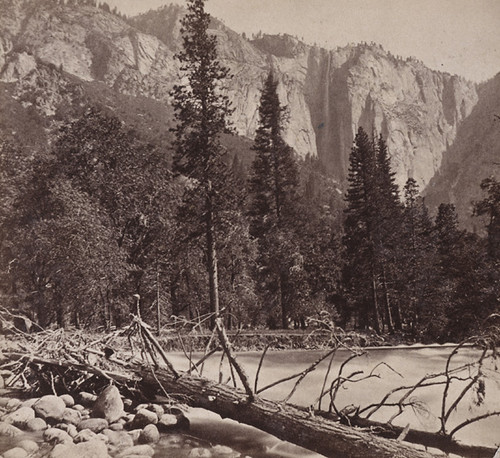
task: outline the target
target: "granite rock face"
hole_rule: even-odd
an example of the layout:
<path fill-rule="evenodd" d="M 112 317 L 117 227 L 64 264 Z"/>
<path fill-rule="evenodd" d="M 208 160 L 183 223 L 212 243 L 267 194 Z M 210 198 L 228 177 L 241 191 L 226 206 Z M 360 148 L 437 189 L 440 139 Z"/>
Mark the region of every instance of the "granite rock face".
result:
<path fill-rule="evenodd" d="M 445 152 L 439 173 L 434 176 L 425 191 L 426 201 L 431 208 L 436 208 L 442 202 L 449 202 L 455 205 L 462 223 L 470 230 L 479 231 L 483 226 L 480 218 L 472 217 L 473 211 L 473 202 L 482 200 L 486 197 L 479 185 L 483 179 L 490 177 L 500 180 L 500 108 L 500 73 L 479 88 L 479 100 L 471 113 L 458 128 L 456 140 Z M 482 217 L 482 223 L 489 223 L 488 218 Z"/>
<path fill-rule="evenodd" d="M 227 91 L 234 107 L 233 124 L 238 134 L 252 138 L 258 122 L 257 110 L 262 84 L 267 73 L 271 67 L 280 83 L 278 90 L 282 104 L 287 106 L 288 116 L 284 137 L 300 156 L 318 156 L 335 179 L 342 184 L 347 174 L 350 149 L 358 125 L 370 132 L 382 133 L 386 138 L 398 184 L 402 186 L 409 176 L 414 176 L 421 188 L 426 186 L 442 165 L 444 151 L 455 141 L 458 127 L 471 112 L 478 100 L 477 85 L 459 77 L 431 70 L 415 59 L 403 59 L 392 55 L 376 44 L 351 45 L 331 50 L 307 45 L 288 35 L 264 36 L 254 40 L 248 40 L 227 28 L 219 21 L 213 19 L 212 32 L 218 39 L 221 59 L 234 76 L 228 83 Z M 54 103 L 65 95 L 52 86 L 64 83 L 54 75 L 43 73 L 39 66 L 43 63 L 86 82 L 101 82 L 121 94 L 145 97 L 168 104 L 170 90 L 178 77 L 179 65 L 174 56 L 181 46 L 179 20 L 185 11 L 173 5 L 127 20 L 91 6 L 68 6 L 47 2 L 3 0 L 0 24 L 0 81 L 16 84 L 20 87 L 34 83 L 40 78 L 47 78 L 47 90 L 30 103 L 42 106 L 47 116 L 54 116 Z"/>

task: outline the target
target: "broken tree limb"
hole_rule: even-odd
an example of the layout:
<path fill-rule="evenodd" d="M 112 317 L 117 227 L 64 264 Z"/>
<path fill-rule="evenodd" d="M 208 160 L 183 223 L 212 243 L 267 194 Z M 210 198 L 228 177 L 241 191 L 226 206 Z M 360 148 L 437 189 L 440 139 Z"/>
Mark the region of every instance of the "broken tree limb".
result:
<path fill-rule="evenodd" d="M 172 372 L 177 378 L 179 375 L 175 368 L 169 360 L 165 352 L 161 346 L 158 342 L 154 337 L 145 324 L 142 320 L 136 318 L 141 331 L 145 334 L 150 343 L 158 352 L 161 356 L 167 366 Z"/>
<path fill-rule="evenodd" d="M 215 323 L 216 329 L 218 334 L 220 343 L 222 347 L 228 358 L 230 365 L 234 367 L 239 377 L 250 400 L 254 400 L 254 394 L 251 388 L 249 383 L 248 378 L 244 370 L 239 364 L 234 356 L 231 351 L 231 345 L 228 339 L 223 326 L 220 318 L 216 318 Z"/>

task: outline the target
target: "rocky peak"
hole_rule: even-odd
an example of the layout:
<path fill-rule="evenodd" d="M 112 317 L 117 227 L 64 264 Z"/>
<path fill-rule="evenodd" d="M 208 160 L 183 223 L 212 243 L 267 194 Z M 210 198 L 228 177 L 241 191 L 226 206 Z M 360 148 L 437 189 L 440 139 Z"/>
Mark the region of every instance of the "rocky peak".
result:
<path fill-rule="evenodd" d="M 129 19 L 128 21 L 132 26 L 145 33 L 156 37 L 172 50 L 176 52 L 180 50 L 181 40 L 181 32 L 180 19 L 185 15 L 186 10 L 180 6 L 175 4 L 170 4 L 162 7 L 157 10 L 152 10 Z"/>
<path fill-rule="evenodd" d="M 256 48 L 263 52 L 277 57 L 290 58 L 295 58 L 307 52 L 308 46 L 299 40 L 299 39 L 288 34 L 272 35 L 265 34 L 253 39 L 251 42 Z"/>

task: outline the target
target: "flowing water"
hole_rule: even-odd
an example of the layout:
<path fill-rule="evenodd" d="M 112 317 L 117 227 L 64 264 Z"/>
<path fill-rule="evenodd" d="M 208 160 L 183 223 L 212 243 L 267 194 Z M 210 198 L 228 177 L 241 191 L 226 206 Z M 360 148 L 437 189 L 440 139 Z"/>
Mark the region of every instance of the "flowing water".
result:
<path fill-rule="evenodd" d="M 363 406 L 379 402 L 390 390 L 402 386 L 412 386 L 424 376 L 444 371 L 447 359 L 453 348 L 436 346 L 368 350 L 367 354 L 350 361 L 342 370 L 345 376 L 361 370 L 366 376 L 376 367 L 373 373 L 377 376 L 355 383 L 349 383 L 339 390 L 337 397 L 337 406 L 341 408 L 348 405 Z M 196 413 L 193 420 L 194 432 L 212 441 L 226 444 L 253 456 L 308 456 L 305 451 L 279 441 L 275 438 L 248 427 L 243 427 L 229 420 L 222 420 L 211 414 L 205 416 L 201 411 Z M 447 427 L 448 431 L 468 418 L 500 409 L 500 375 L 494 361 L 488 360 L 483 367 L 485 378 L 485 397 L 481 405 L 476 405 L 478 396 L 474 389 L 469 392 L 451 415 Z M 276 352 L 268 352 L 260 370 L 258 387 L 263 387 L 277 380 L 302 371 L 323 355 L 324 351 L 289 350 Z M 418 409 L 409 408 L 393 422 L 397 425 L 406 426 L 409 422 L 412 428 L 430 431 L 439 431 L 443 386 L 433 386 L 419 389 L 411 397 L 421 401 Z M 495 416 L 467 426 L 457 433 L 455 438 L 462 442 L 474 445 L 500 446 L 500 416 Z M 303 380 L 289 402 L 305 406 L 311 405 L 318 397 L 322 387 L 329 362 L 329 357 Z M 253 385 L 261 354 L 256 352 L 248 352 L 237 355 L 239 362 L 245 369 Z M 286 397 L 295 386 L 295 379 L 265 391 L 261 395 L 273 400 L 280 400 Z M 451 369 L 476 360 L 480 352 L 471 348 L 463 348 L 452 360 Z M 218 381 L 220 369 L 220 355 L 211 357 L 205 365 L 203 375 Z M 336 353 L 330 372 L 329 381 L 337 377 L 340 366 L 351 354 L 343 350 Z M 453 382 L 447 397 L 449 406 L 463 389 L 467 382 Z M 383 408 L 370 419 L 386 422 L 396 411 L 392 408 Z M 187 361 L 183 355 L 175 354 L 172 358 L 175 365 L 187 370 Z M 224 382 L 229 378 L 229 369 L 225 361 L 222 368 Z M 323 408 L 328 406 L 329 398 L 324 397 Z"/>
<path fill-rule="evenodd" d="M 367 354 L 353 359 L 344 367 L 343 376 L 362 371 L 366 376 L 375 368 L 373 377 L 363 381 L 348 384 L 339 390 L 337 398 L 338 409 L 349 405 L 363 406 L 379 402 L 386 393 L 399 386 L 411 386 L 420 380 L 424 375 L 443 372 L 451 347 L 370 349 Z M 228 446 L 245 456 L 256 458 L 312 458 L 321 456 L 283 441 L 264 432 L 228 419 L 222 419 L 216 414 L 199 409 L 190 409 L 188 416 L 191 423 L 190 434 L 164 434 L 155 449 L 155 457 L 188 457 L 194 447 L 209 447 L 218 444 Z M 287 350 L 267 353 L 260 371 L 258 385 L 260 389 L 275 381 L 302 371 L 323 355 L 325 351 Z M 448 430 L 470 417 L 500 409 L 500 375 L 493 361 L 489 360 L 482 369 L 486 377 L 484 403 L 476 407 L 474 391 L 469 392 L 451 415 Z M 427 407 L 414 411 L 410 408 L 393 422 L 403 426 L 410 423 L 412 428 L 430 431 L 438 431 L 443 389 L 442 385 L 419 389 L 414 395 Z M 463 442 L 475 445 L 500 446 L 500 417 L 496 416 L 468 426 L 458 433 L 456 438 Z M 289 402 L 305 406 L 313 404 L 318 397 L 323 385 L 330 358 L 327 358 L 303 380 Z M 229 380 L 230 372 L 226 361 L 220 366 L 220 354 L 212 356 L 205 364 L 203 376 L 218 380 L 221 367 L 224 381 Z M 255 351 L 237 354 L 238 361 L 245 369 L 253 386 L 261 355 Z M 286 397 L 294 387 L 295 379 L 263 392 L 261 396 L 274 400 L 280 400 Z M 475 360 L 479 354 L 477 350 L 466 348 L 452 359 L 452 368 Z M 338 376 L 339 366 L 351 355 L 346 351 L 338 351 L 333 360 L 327 385 Z M 176 368 L 187 370 L 188 362 L 183 354 L 174 353 L 169 355 Z M 448 395 L 448 406 L 462 390 L 465 382 L 454 382 Z M 394 413 L 394 409 L 384 408 L 371 419 L 385 422 Z M 13 445 L 12 440 L 0 437 L 0 453 Z M 325 396 L 322 408 L 327 408 L 329 399 Z M 197 354 L 194 361 L 202 356 Z"/>

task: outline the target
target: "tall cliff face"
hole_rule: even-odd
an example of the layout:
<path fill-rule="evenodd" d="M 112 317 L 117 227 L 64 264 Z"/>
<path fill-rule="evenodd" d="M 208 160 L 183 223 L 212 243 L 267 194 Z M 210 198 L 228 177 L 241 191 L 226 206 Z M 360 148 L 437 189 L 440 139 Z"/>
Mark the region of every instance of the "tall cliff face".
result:
<path fill-rule="evenodd" d="M 398 183 L 402 186 L 409 176 L 414 177 L 421 186 L 425 186 L 440 167 L 444 151 L 454 140 L 458 126 L 469 114 L 477 101 L 476 86 L 457 77 L 431 71 L 420 63 L 412 60 L 398 60 L 378 47 L 361 45 L 332 51 L 314 50 L 310 51 L 310 68 L 318 67 L 320 71 L 311 72 L 311 85 L 307 92 L 318 145 L 318 154 L 326 164 L 344 174 L 347 169 L 347 161 L 355 131 L 360 125 L 368 132 L 382 133 L 387 140 L 393 166 Z"/>
<path fill-rule="evenodd" d="M 425 191 L 427 204 L 432 208 L 436 208 L 441 202 L 449 202 L 454 204 L 463 224 L 471 230 L 483 226 L 480 220 L 472 218 L 473 208 L 473 202 L 485 198 L 480 188 L 480 183 L 484 178 L 493 177 L 500 181 L 500 117 L 500 72 L 496 77 L 481 86 L 478 91 L 479 95 L 478 102 L 467 119 L 460 125 L 454 142 L 446 151 L 443 156 L 442 166 L 437 174 L 433 177 Z"/>
<path fill-rule="evenodd" d="M 396 59 L 377 45 L 359 45 L 329 50 L 308 46 L 289 36 L 265 36 L 249 42 L 214 19 L 211 32 L 217 35 L 221 59 L 230 69 L 233 77 L 228 84 L 228 90 L 234 109 L 233 121 L 237 133 L 251 138 L 255 133 L 260 92 L 266 74 L 271 67 L 280 81 L 279 94 L 282 103 L 288 107 L 288 122 L 284 133 L 286 140 L 301 157 L 309 154 L 320 157 L 327 169 L 341 183 L 346 177 L 350 150 L 355 132 L 360 125 L 370 132 L 380 132 L 386 137 L 398 183 L 402 185 L 409 175 L 415 177 L 421 186 L 425 186 L 440 167 L 444 152 L 454 140 L 460 123 L 468 116 L 477 101 L 476 86 L 458 77 L 429 70 L 420 61 Z M 39 62 L 54 64 L 58 68 L 85 81 L 100 81 L 122 94 L 148 97 L 168 104 L 168 93 L 178 76 L 178 64 L 174 57 L 180 46 L 179 18 L 185 13 L 179 7 L 173 6 L 139 16 L 128 21 L 91 6 L 62 6 L 51 0 L 0 0 L 0 81 L 19 84 L 35 71 Z"/>

